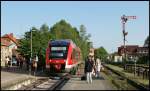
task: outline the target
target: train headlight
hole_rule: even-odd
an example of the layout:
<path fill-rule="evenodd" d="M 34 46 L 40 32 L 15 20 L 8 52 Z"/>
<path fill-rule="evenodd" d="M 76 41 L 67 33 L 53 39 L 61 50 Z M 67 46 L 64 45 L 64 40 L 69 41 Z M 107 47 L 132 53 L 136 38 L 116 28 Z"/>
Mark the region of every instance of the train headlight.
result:
<path fill-rule="evenodd" d="M 67 62 L 67 59 L 65 59 L 64 62 Z"/>

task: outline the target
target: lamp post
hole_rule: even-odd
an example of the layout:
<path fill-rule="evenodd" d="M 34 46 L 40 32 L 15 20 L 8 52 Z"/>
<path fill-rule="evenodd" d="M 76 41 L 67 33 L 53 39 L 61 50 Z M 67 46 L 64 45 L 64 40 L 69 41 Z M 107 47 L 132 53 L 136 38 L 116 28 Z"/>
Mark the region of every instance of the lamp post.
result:
<path fill-rule="evenodd" d="M 31 38 L 30 42 L 31 40 L 30 47 L 31 51 L 30 56 L 30 75 L 31 73 L 32 61 L 32 57 L 33 59 L 32 54 L 32 50 L 33 52 L 32 47 L 32 36 L 33 38 L 32 33 L 33 29 L 30 30 L 31 34 L 30 32 L 31 36 L 30 34 Z"/>
<path fill-rule="evenodd" d="M 30 43 L 31 41 L 30 46 L 31 51 L 30 56 L 30 61 L 29 64 L 30 64 L 29 68 L 30 66 L 29 71 L 30 76 L 31 74 L 32 62 L 32 29 L 29 31 L 31 32 L 30 35 L 31 33 L 30 37 L 31 35 Z"/>
<path fill-rule="evenodd" d="M 137 57 L 134 58 L 135 69 L 134 74 L 135 72 L 134 77 L 136 74 L 136 65 Z"/>

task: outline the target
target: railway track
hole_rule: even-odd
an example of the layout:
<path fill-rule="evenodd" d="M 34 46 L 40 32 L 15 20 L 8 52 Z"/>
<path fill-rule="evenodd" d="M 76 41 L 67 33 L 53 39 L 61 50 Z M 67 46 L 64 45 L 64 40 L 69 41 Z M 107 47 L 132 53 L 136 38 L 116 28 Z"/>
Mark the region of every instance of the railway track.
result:
<path fill-rule="evenodd" d="M 49 88 L 49 90 L 60 90 L 62 86 L 64 86 L 67 81 L 71 78 L 71 75 L 69 74 L 67 74 L 64 76 L 58 81 Z"/>
<path fill-rule="evenodd" d="M 61 89 L 61 88 L 71 77 L 71 75 L 69 74 L 63 74 L 62 76 L 52 77 L 53 76 L 48 77 L 40 78 L 35 81 L 29 85 L 25 86 L 23 86 L 20 88 L 16 90 L 57 90 Z"/>
<path fill-rule="evenodd" d="M 47 81 L 49 78 L 42 78 L 35 80 L 35 81 L 28 85 L 24 85 L 20 88 L 16 90 L 31 90 L 41 84 Z"/>
<path fill-rule="evenodd" d="M 24 85 L 20 88 L 16 90 L 60 90 L 65 84 L 66 83 L 70 80 L 69 79 L 73 77 L 73 78 L 75 77 L 79 77 L 80 79 L 80 77 L 83 73 L 84 68 L 83 67 L 85 66 L 81 65 L 79 68 L 79 74 L 77 73 L 76 75 L 72 75 L 68 73 L 54 73 L 49 75 L 51 76 L 46 77 L 38 78 L 33 82 L 30 84 L 26 86 Z"/>

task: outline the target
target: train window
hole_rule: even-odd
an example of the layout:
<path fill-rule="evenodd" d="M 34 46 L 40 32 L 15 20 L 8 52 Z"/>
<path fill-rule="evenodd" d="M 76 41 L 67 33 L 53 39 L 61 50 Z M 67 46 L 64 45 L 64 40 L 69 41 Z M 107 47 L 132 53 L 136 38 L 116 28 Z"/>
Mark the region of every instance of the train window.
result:
<path fill-rule="evenodd" d="M 68 48 L 64 47 L 51 47 L 52 52 L 53 51 L 60 50 L 64 50 L 64 51 Z"/>
<path fill-rule="evenodd" d="M 60 58 L 66 58 L 67 56 L 68 51 L 67 53 L 68 49 L 66 46 L 53 46 L 55 47 L 51 47 L 51 51 L 49 55 L 50 60 L 52 58 L 53 59 L 57 58 L 55 59 Z"/>
<path fill-rule="evenodd" d="M 66 58 L 67 56 L 67 54 L 62 52 L 54 52 L 54 51 L 50 53 L 50 58 L 54 59 L 53 58 L 55 59 L 56 58 Z"/>

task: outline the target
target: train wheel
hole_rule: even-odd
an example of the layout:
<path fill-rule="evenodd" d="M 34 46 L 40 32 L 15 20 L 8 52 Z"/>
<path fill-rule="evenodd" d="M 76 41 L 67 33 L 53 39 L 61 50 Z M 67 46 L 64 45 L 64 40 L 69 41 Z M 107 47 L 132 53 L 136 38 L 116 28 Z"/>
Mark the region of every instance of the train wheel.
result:
<path fill-rule="evenodd" d="M 45 71 L 46 75 L 49 75 L 50 71 L 50 67 L 48 70 L 48 67 Z"/>
<path fill-rule="evenodd" d="M 55 72 L 55 67 L 54 69 L 53 65 L 51 65 L 50 72 L 50 73 L 52 76 Z"/>

